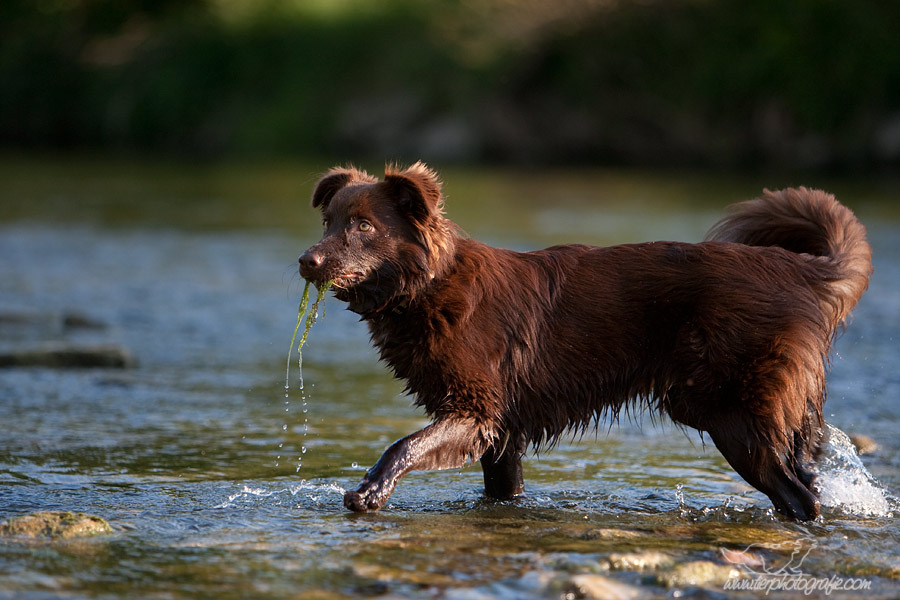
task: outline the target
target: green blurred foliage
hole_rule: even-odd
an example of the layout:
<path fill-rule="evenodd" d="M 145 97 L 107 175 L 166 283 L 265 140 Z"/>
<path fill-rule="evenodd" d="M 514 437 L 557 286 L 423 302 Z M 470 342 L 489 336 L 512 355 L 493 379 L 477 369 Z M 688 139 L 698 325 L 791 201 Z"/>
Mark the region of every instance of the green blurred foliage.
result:
<path fill-rule="evenodd" d="M 900 4 L 875 0 L 687 0 L 627 2 L 576 0 L 548 4 L 531 0 L 392 0 L 375 3 L 358 0 L 154 0 L 5 0 L 0 9 L 0 143 L 7 148 L 97 149 L 162 152 L 204 156 L 290 153 L 323 156 L 510 162 L 613 162 L 742 166 L 780 164 L 819 168 L 897 165 L 900 155 Z"/>

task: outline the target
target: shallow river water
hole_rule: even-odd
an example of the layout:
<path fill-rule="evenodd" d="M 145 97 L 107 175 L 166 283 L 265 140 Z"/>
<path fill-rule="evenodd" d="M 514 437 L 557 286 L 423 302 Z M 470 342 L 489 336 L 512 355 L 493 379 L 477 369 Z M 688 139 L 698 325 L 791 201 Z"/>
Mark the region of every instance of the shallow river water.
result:
<path fill-rule="evenodd" d="M 331 297 L 304 350 L 302 395 L 295 363 L 287 398 L 284 389 L 285 361 L 302 288 L 295 259 L 319 234 L 319 219 L 307 202 L 321 165 L 152 165 L 113 161 L 35 161 L 6 158 L 0 161 L 0 353 L 54 342 L 119 345 L 135 356 L 136 367 L 124 369 L 0 368 L 0 520 L 45 510 L 81 511 L 106 518 L 114 530 L 111 535 L 75 540 L 0 539 L 0 598 L 428 598 L 727 597 L 764 598 L 762 588 L 734 591 L 720 581 L 686 581 L 672 577 L 682 565 L 705 560 L 725 568 L 745 549 L 754 559 L 737 569 L 744 580 L 759 583 L 794 576 L 793 591 L 771 591 L 770 597 L 816 597 L 893 598 L 900 596 L 900 391 L 900 187 L 875 183 L 612 171 L 523 173 L 451 170 L 444 173 L 448 215 L 474 238 L 521 250 L 569 241 L 603 244 L 661 239 L 699 240 L 728 203 L 755 196 L 762 187 L 806 184 L 830 188 L 868 225 L 877 271 L 849 329 L 838 341 L 829 381 L 827 421 L 847 434 L 866 434 L 878 447 L 860 459 L 836 438 L 823 471 L 833 504 L 816 523 L 798 524 L 773 513 L 767 499 L 738 478 L 713 447 L 705 447 L 700 437 L 649 415 L 634 415 L 526 460 L 527 498 L 510 504 L 482 501 L 480 468 L 410 475 L 401 482 L 387 507 L 377 514 L 350 514 L 341 505 L 343 489 L 353 486 L 389 443 L 427 423 L 370 349 L 364 325 Z"/>

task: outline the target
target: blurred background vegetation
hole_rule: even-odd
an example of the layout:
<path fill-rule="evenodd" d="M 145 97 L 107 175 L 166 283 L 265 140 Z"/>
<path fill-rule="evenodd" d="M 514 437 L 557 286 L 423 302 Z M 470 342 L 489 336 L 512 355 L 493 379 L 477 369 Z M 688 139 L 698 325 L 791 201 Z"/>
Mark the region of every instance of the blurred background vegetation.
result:
<path fill-rule="evenodd" d="M 163 154 L 203 158 L 287 155 L 359 159 L 507 164 L 623 164 L 856 171 L 896 170 L 900 161 L 900 2 L 877 0 L 258 0 L 4 0 L 0 5 L 0 144 L 6 151 L 39 150 Z"/>

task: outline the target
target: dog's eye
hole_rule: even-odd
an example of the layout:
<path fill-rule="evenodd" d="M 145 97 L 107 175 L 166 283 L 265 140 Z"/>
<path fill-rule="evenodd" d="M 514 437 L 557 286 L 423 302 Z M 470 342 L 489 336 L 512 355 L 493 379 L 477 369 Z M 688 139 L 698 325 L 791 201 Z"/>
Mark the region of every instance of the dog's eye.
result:
<path fill-rule="evenodd" d="M 364 220 L 359 222 L 357 226 L 359 231 L 363 232 L 367 232 L 371 230 L 372 230 L 373 227 L 371 223 L 367 221 Z"/>

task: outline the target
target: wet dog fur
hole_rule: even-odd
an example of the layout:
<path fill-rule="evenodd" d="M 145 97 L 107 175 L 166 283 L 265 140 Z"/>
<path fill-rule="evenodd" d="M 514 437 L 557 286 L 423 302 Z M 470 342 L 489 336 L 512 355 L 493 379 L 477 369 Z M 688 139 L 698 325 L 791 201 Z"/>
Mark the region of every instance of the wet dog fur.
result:
<path fill-rule="evenodd" d="M 850 211 L 825 192 L 803 188 L 764 192 L 759 198 L 735 205 L 701 243 L 660 242 L 600 247 L 568 244 L 526 253 L 491 247 L 467 238 L 444 216 L 442 186 L 435 172 L 419 162 L 406 169 L 388 166 L 381 180 L 355 168 L 333 168 L 317 184 L 311 202 L 323 215 L 324 236 L 300 257 L 300 275 L 318 285 L 332 279 L 336 297 L 364 319 L 380 355 L 434 420 L 429 426 L 394 443 L 343 500 L 351 511 L 375 511 L 385 504 L 400 478 L 411 470 L 458 468 L 480 459 L 487 497 L 507 500 L 524 493 L 521 459 L 529 447 L 550 447 L 563 433 L 591 428 L 604 416 L 616 417 L 624 407 L 645 407 L 706 433 L 734 469 L 789 517 L 807 521 L 820 513 L 811 468 L 822 442 L 826 368 L 833 338 L 868 285 L 872 259 L 864 228 Z"/>

